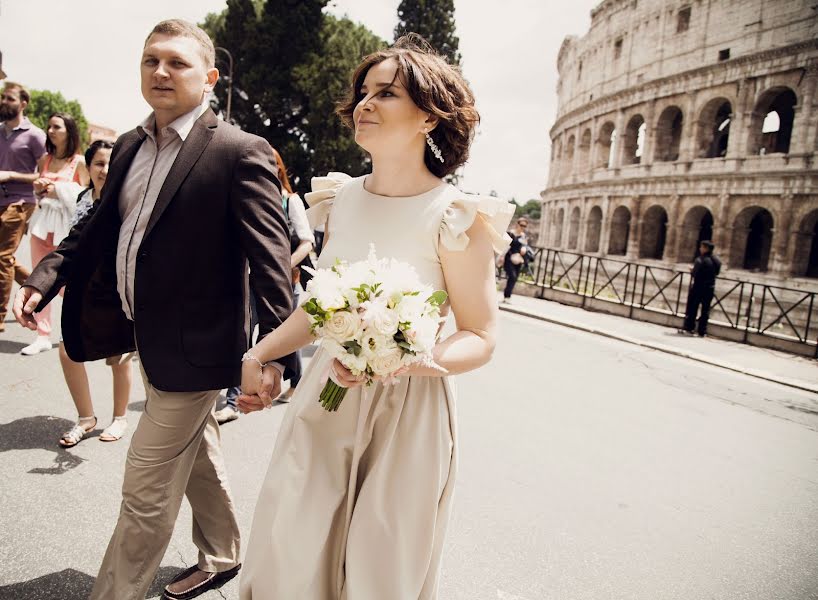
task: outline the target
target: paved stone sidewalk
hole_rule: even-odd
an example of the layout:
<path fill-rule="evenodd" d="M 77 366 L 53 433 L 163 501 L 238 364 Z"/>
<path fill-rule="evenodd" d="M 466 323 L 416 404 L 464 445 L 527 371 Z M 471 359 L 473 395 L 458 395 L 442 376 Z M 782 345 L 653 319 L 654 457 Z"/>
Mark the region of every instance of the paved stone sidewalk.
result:
<path fill-rule="evenodd" d="M 702 338 L 680 334 L 672 328 L 565 305 L 552 301 L 523 296 L 514 295 L 509 303 L 499 304 L 502 310 L 621 340 L 652 349 L 705 362 L 738 372 L 803 390 L 818 393 L 818 361 L 782 352 L 710 337 Z"/>

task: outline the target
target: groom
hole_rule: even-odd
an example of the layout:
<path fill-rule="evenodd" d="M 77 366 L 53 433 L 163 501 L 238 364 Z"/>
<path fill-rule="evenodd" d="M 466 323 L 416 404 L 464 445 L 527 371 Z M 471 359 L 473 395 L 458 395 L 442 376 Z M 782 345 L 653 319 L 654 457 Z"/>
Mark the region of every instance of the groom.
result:
<path fill-rule="evenodd" d="M 65 347 L 72 359 L 86 362 L 139 349 L 147 397 L 145 411 L 133 435 L 126 462 L 120 515 L 90 598 L 97 600 L 143 600 L 170 540 L 182 499 L 186 495 L 193 511 L 193 540 L 199 550 L 198 564 L 181 573 L 164 591 L 168 598 L 193 598 L 233 578 L 239 570 L 239 533 L 220 448 L 219 428 L 212 411 L 221 388 L 239 385 L 241 360 L 249 340 L 248 278 L 258 303 L 261 336 L 270 332 L 291 313 L 289 240 L 272 149 L 266 141 L 216 119 L 206 99 L 218 79 L 213 43 L 202 29 L 178 19 L 160 22 L 146 39 L 141 62 L 141 93 L 154 111 L 141 125 L 116 141 L 99 208 L 73 230 L 65 241 L 39 264 L 16 297 L 14 313 L 23 326 L 34 327 L 33 312 L 41 309 L 67 284 L 62 318 Z M 292 355 L 271 368 L 278 388 L 282 369 L 288 377 L 295 363 Z"/>

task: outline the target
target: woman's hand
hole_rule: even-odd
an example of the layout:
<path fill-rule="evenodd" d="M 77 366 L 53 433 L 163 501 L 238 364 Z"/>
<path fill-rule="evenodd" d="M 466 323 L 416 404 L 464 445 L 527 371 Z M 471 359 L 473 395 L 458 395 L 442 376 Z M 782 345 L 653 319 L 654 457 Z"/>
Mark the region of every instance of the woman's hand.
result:
<path fill-rule="evenodd" d="M 356 376 L 337 359 L 334 358 L 330 366 L 329 376 L 332 381 L 342 387 L 351 389 L 362 385 L 366 382 L 366 378 L 363 376 Z"/>
<path fill-rule="evenodd" d="M 267 365 L 262 369 L 256 361 L 246 359 L 242 364 L 241 394 L 238 399 L 238 405 L 241 412 L 245 413 L 257 411 L 272 406 L 273 399 L 279 395 L 281 388 L 281 374 L 277 368 L 271 365 Z"/>

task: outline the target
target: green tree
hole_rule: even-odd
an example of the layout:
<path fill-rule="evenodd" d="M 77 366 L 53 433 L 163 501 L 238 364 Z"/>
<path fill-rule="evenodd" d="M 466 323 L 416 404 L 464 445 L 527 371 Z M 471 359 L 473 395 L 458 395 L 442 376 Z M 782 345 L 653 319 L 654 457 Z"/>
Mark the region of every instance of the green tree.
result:
<path fill-rule="evenodd" d="M 536 220 L 540 219 L 542 207 L 540 200 L 532 199 L 521 205 L 516 206 L 514 219 L 524 216 L 530 219 Z"/>
<path fill-rule="evenodd" d="M 460 64 L 461 57 L 458 50 L 459 46 L 459 39 L 455 34 L 454 0 L 401 0 L 398 9 L 398 22 L 394 33 L 396 39 L 402 35 L 412 32 L 419 34 L 425 38 L 437 52 L 446 57 L 451 64 Z"/>
<path fill-rule="evenodd" d="M 81 146 L 84 148 L 88 143 L 88 123 L 80 104 L 77 100 L 67 100 L 61 93 L 47 90 L 30 90 L 31 100 L 26 110 L 26 115 L 35 125 L 43 130 L 47 129 L 47 122 L 50 115 L 56 112 L 64 112 L 70 114 L 75 120 L 78 126 Z"/>
<path fill-rule="evenodd" d="M 298 174 L 309 171 L 310 153 L 303 127 L 309 100 L 296 85 L 293 70 L 307 60 L 311 53 L 320 53 L 320 29 L 324 17 L 322 11 L 328 0 L 303 0 L 296 3 L 291 0 L 268 0 L 261 5 L 257 0 L 228 0 L 226 10 L 221 14 L 209 14 L 202 25 L 212 36 L 216 46 L 224 47 L 233 55 L 234 63 L 231 120 L 243 129 L 266 139 L 283 155 L 291 173 Z M 215 92 L 221 107 L 226 105 L 227 85 L 218 85 Z M 220 71 L 227 75 L 227 68 L 220 54 Z"/>
<path fill-rule="evenodd" d="M 312 52 L 306 62 L 293 71 L 297 89 L 309 100 L 302 127 L 305 134 L 305 142 L 310 151 L 310 164 L 302 174 L 306 181 L 314 175 L 320 175 L 332 170 L 341 171 L 357 177 L 369 170 L 366 155 L 356 143 L 350 130 L 344 126 L 335 113 L 336 104 L 344 98 L 349 89 L 352 74 L 362 57 L 386 46 L 385 42 L 365 27 L 346 18 L 339 18 L 326 14 L 320 31 L 320 52 Z"/>

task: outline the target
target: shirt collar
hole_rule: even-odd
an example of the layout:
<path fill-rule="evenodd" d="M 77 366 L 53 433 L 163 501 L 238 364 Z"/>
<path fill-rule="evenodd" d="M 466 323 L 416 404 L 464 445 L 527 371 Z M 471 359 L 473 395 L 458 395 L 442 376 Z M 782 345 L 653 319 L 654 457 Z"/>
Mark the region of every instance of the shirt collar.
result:
<path fill-rule="evenodd" d="M 179 117 L 169 124 L 165 129 L 174 131 L 179 137 L 184 142 L 198 119 L 210 106 L 209 99 L 206 95 L 201 104 L 189 112 Z M 155 140 L 155 113 L 151 113 L 138 127 L 139 131 Z"/>
<path fill-rule="evenodd" d="M 28 130 L 32 127 L 32 123 L 27 117 L 23 117 L 20 123 L 17 127 L 13 128 L 12 131 L 23 130 Z M 0 122 L 0 127 L 5 127 L 5 122 Z"/>

